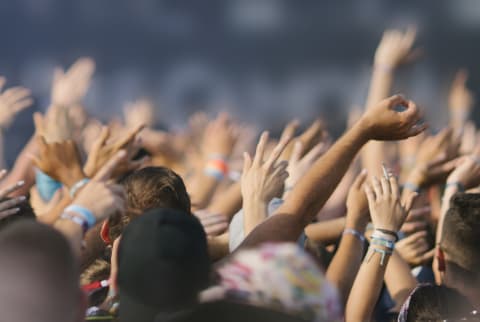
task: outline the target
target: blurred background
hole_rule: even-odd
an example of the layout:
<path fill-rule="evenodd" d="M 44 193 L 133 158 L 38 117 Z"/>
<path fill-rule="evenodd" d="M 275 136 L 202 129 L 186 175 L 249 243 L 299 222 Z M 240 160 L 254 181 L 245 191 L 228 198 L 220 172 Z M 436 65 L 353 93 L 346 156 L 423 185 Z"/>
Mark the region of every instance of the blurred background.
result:
<path fill-rule="evenodd" d="M 426 109 L 429 121 L 433 126 L 444 124 L 447 116 L 446 91 L 456 70 L 462 66 L 469 70 L 469 87 L 478 92 L 480 78 L 479 58 L 480 54 L 480 2 L 476 0 L 396 1 L 392 0 L 332 1 L 304 0 L 220 0 L 214 1 L 155 0 L 1 0 L 0 5 L 0 25 L 1 31 L 0 74 L 7 76 L 10 85 L 20 84 L 32 89 L 36 101 L 33 109 L 44 110 L 49 104 L 53 68 L 58 65 L 68 67 L 78 56 L 92 56 L 97 64 L 97 71 L 86 102 L 88 112 L 105 119 L 121 113 L 124 102 L 147 96 L 155 102 L 157 117 L 164 126 L 176 128 L 185 123 L 189 114 L 199 108 L 214 113 L 225 109 L 238 118 L 275 131 L 294 116 L 306 122 L 320 116 L 327 120 L 329 128 L 336 136 L 343 131 L 347 114 L 353 105 L 362 105 L 366 97 L 374 51 L 385 28 L 418 26 L 418 46 L 423 49 L 423 56 L 416 64 L 403 68 L 395 85 L 396 90 L 414 99 Z M 31 109 L 23 112 L 7 135 L 7 156 L 12 157 L 32 132 Z M 474 110 L 474 118 L 479 118 L 480 114 Z"/>

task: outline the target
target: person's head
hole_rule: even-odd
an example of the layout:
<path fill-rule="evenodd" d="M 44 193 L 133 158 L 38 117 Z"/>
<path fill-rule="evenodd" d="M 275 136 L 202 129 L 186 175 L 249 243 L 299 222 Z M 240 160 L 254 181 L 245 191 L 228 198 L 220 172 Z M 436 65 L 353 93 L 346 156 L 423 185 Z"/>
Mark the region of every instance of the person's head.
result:
<path fill-rule="evenodd" d="M 310 321 L 341 321 L 341 308 L 337 291 L 326 279 L 322 272 L 309 255 L 295 244 L 291 243 L 280 243 L 278 244 L 265 244 L 256 249 L 244 250 L 240 251 L 225 264 L 220 267 L 217 271 L 220 279 L 218 292 L 223 292 L 225 299 L 286 312 Z"/>
<path fill-rule="evenodd" d="M 444 286 L 421 284 L 412 292 L 402 307 L 398 318 L 398 322 L 428 321 L 436 322 L 445 321 L 461 321 L 463 318 L 466 321 L 480 321 L 480 315 L 475 316 L 473 307 L 469 304 L 468 300 L 455 290 Z"/>
<path fill-rule="evenodd" d="M 453 196 L 450 203 L 450 207 L 445 215 L 445 218 L 439 244 L 437 248 L 436 259 L 438 263 L 438 270 L 442 273 L 444 285 L 461 290 L 469 286 L 476 288 L 480 286 L 480 272 L 478 268 L 480 267 L 480 194 L 474 194 L 460 193 Z"/>
<path fill-rule="evenodd" d="M 131 220 L 136 217 L 151 209 L 160 208 L 164 208 L 175 209 L 190 214 L 191 212 L 191 202 L 184 183 L 181 177 L 167 167 L 146 167 L 133 172 L 124 179 L 122 183 L 126 193 L 126 198 L 127 214 L 120 216 L 112 216 L 108 222 L 108 230 L 103 228 L 102 235 L 111 242 L 120 236 L 122 232 Z"/>
<path fill-rule="evenodd" d="M 210 267 L 210 261 L 208 256 L 206 235 L 199 221 L 194 217 L 176 210 L 168 209 L 152 209 L 131 222 L 122 235 L 118 249 L 118 272 L 117 281 L 120 299 L 120 321 L 152 321 L 156 314 L 180 309 L 195 304 L 199 291 L 206 287 L 209 281 Z"/>
<path fill-rule="evenodd" d="M 66 322 L 83 321 L 85 306 L 85 299 L 79 287 L 79 277 L 78 264 L 66 239 L 57 231 L 50 227 L 31 220 L 23 220 L 11 224 L 0 232 L 0 299 L 0 309 L 2 320 L 6 321 L 27 322 Z"/>

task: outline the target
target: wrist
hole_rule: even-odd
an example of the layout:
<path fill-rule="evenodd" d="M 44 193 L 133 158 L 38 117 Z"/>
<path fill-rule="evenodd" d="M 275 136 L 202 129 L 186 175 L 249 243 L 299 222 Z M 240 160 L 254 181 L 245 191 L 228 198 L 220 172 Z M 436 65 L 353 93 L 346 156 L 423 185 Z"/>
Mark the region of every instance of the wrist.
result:
<path fill-rule="evenodd" d="M 365 232 L 367 224 L 368 223 L 362 220 L 357 220 L 349 219 L 349 215 L 350 217 L 353 212 L 347 211 L 345 226 L 345 229 L 352 229 L 360 232 L 363 233 Z"/>
<path fill-rule="evenodd" d="M 88 177 L 81 168 L 77 168 L 79 169 L 74 169 L 69 172 L 65 179 L 65 185 L 70 189 L 78 182 L 87 177 Z"/>

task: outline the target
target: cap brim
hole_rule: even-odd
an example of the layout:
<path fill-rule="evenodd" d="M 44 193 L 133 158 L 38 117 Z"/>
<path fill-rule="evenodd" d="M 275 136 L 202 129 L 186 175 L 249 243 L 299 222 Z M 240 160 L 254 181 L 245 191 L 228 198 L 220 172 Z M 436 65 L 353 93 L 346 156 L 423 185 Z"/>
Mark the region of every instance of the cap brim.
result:
<path fill-rule="evenodd" d="M 119 322 L 150 322 L 154 321 L 155 317 L 161 310 L 144 304 L 134 299 L 127 294 L 120 292 Z"/>

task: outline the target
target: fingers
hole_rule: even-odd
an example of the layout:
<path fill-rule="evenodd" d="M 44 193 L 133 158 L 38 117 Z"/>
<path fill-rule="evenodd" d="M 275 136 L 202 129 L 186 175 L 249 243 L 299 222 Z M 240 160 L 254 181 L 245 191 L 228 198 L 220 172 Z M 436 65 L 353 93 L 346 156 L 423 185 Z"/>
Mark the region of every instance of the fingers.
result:
<path fill-rule="evenodd" d="M 18 182 L 0 191 L 0 199 L 3 198 L 7 197 L 9 194 L 19 189 L 23 186 L 25 182 L 22 180 L 23 181 L 18 181 Z"/>
<path fill-rule="evenodd" d="M 2 169 L 4 170 L 0 170 L 0 180 L 3 180 L 6 176 L 8 172 L 6 169 Z"/>
<path fill-rule="evenodd" d="M 322 155 L 325 153 L 326 149 L 326 144 L 322 142 L 318 144 L 307 153 L 302 160 L 306 162 L 308 163 L 306 164 L 310 164 L 312 163 Z"/>
<path fill-rule="evenodd" d="M 114 171 L 117 167 L 125 158 L 127 154 L 125 150 L 119 150 L 102 168 L 98 171 L 94 178 L 95 181 L 105 181 L 111 178 L 112 175 Z"/>
<path fill-rule="evenodd" d="M 244 159 L 243 170 L 243 174 L 246 174 L 251 167 L 252 165 L 252 161 L 251 157 L 248 152 L 244 152 L 243 155 Z"/>
<path fill-rule="evenodd" d="M 1 202 L 0 203 L 0 212 L 7 210 L 9 210 L 14 207 L 22 203 L 26 200 L 26 198 L 25 196 L 22 196 L 15 198 Z"/>
<path fill-rule="evenodd" d="M 391 178 L 385 178 L 383 175 L 380 180 L 381 186 L 383 193 L 384 196 L 388 196 L 391 195 L 391 191 L 389 179 Z"/>
<path fill-rule="evenodd" d="M 13 209 L 3 210 L 5 211 L 0 211 L 0 219 L 3 219 L 10 216 L 17 214 L 20 210 L 20 208 L 11 208 Z"/>
<path fill-rule="evenodd" d="M 110 131 L 109 127 L 105 126 L 102 126 L 102 128 L 98 138 L 93 144 L 91 150 L 94 151 L 99 151 L 102 146 L 104 146 L 110 135 Z"/>
<path fill-rule="evenodd" d="M 434 248 L 429 251 L 425 253 L 421 256 L 421 260 L 423 263 L 428 262 L 432 260 L 435 254 L 435 248 Z"/>
<path fill-rule="evenodd" d="M 33 115 L 34 124 L 35 128 L 35 131 L 37 135 L 44 135 L 45 133 L 45 129 L 44 118 L 42 114 L 38 112 L 35 112 Z"/>
<path fill-rule="evenodd" d="M 118 148 L 122 148 L 133 140 L 136 136 L 145 126 L 146 125 L 142 124 L 140 125 L 139 125 L 128 133 L 121 139 L 119 141 L 115 143 L 115 147 Z"/>
<path fill-rule="evenodd" d="M 400 191 L 397 179 L 395 176 L 390 173 L 389 174 L 389 183 L 391 191 L 392 197 L 395 199 L 399 199 L 401 194 L 400 195 Z"/>
<path fill-rule="evenodd" d="M 364 189 L 366 194 L 369 205 L 373 205 L 375 203 L 376 199 L 376 198 L 375 194 L 373 190 L 369 184 L 366 184 Z"/>
<path fill-rule="evenodd" d="M 297 163 L 300 159 L 303 152 L 303 143 L 300 141 L 296 141 L 294 144 L 294 145 L 290 159 L 290 163 L 294 164 Z"/>
<path fill-rule="evenodd" d="M 358 175 L 353 183 L 354 188 L 358 190 L 359 189 L 360 189 L 365 182 L 367 178 L 368 173 L 366 169 L 362 169 L 362 170 L 359 175 Z"/>
<path fill-rule="evenodd" d="M 400 230 L 404 233 L 406 234 L 410 234 L 415 233 L 415 232 L 424 230 L 427 228 L 428 224 L 426 221 L 413 221 L 411 222 L 405 222 L 402 226 Z"/>
<path fill-rule="evenodd" d="M 274 165 L 293 137 L 291 136 L 283 138 L 277 145 L 276 145 L 268 159 L 265 163 L 264 165 L 267 169 L 271 169 Z"/>
<path fill-rule="evenodd" d="M 373 190 L 375 193 L 376 199 L 379 199 L 383 197 L 383 191 L 380 182 L 377 177 L 374 176 L 371 181 L 372 186 Z"/>
<path fill-rule="evenodd" d="M 290 121 L 285 127 L 281 135 L 280 140 L 290 137 L 293 137 L 300 124 L 300 121 L 297 119 L 293 119 L 295 120 Z"/>
<path fill-rule="evenodd" d="M 409 102 L 402 96 L 403 95 L 397 94 L 387 98 L 388 105 L 390 109 L 392 109 L 399 105 L 408 108 Z M 402 113 L 404 112 L 400 112 L 398 113 Z"/>
<path fill-rule="evenodd" d="M 404 207 L 407 214 L 411 209 L 413 204 L 413 203 L 415 199 L 418 195 L 418 193 L 414 192 L 410 192 L 406 197 L 406 199 L 404 203 Z"/>
<path fill-rule="evenodd" d="M 253 166 L 259 167 L 262 163 L 264 158 L 265 149 L 268 142 L 269 137 L 269 133 L 266 131 L 264 132 L 263 132 L 260 138 L 259 142 L 257 146 L 256 151 L 253 162 Z"/>

